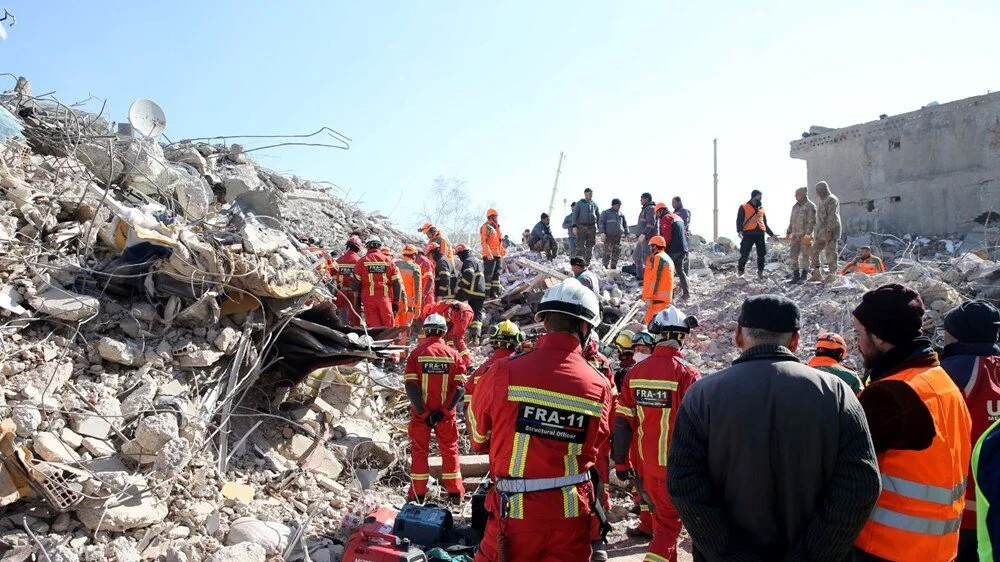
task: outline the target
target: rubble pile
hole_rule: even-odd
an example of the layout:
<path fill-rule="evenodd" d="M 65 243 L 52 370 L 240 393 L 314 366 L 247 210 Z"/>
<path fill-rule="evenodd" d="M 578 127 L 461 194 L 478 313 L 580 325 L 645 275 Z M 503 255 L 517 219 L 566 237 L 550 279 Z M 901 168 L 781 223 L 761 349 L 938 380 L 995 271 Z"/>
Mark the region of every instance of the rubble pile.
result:
<path fill-rule="evenodd" d="M 0 397 L 0 542 L 25 554 L 51 560 L 120 561 L 146 559 L 173 561 L 294 559 L 335 560 L 340 546 L 332 540 L 357 489 L 355 468 L 375 469 L 390 479 L 399 472 L 399 431 L 384 415 L 399 408 L 402 377 L 374 366 L 398 355 L 395 329 L 362 330 L 343 327 L 331 312 L 333 294 L 315 269 L 323 257 L 299 241 L 300 234 L 339 244 L 349 233 L 376 234 L 392 246 L 411 241 L 379 217 L 365 213 L 300 179 L 285 177 L 258 166 L 238 147 L 186 142 L 162 145 L 151 139 L 114 134 L 104 118 L 52 101 L 9 92 L 0 96 L 5 121 L 0 140 L 0 370 L 5 392 Z"/>

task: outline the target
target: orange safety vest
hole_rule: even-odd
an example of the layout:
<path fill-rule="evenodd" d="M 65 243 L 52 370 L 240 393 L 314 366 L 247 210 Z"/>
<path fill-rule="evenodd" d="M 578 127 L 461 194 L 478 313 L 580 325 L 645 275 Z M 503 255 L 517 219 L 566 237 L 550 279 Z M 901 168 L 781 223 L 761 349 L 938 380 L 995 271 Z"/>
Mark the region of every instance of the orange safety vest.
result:
<path fill-rule="evenodd" d="M 674 266 L 670 257 L 665 252 L 649 255 L 645 264 L 642 299 L 663 302 L 668 305 L 672 302 L 673 280 L 673 272 Z"/>
<path fill-rule="evenodd" d="M 505 255 L 507 251 L 503 248 L 502 241 L 502 234 L 499 225 L 490 221 L 486 221 L 481 227 L 480 231 L 482 251 L 483 258 L 488 259 L 499 258 Z"/>
<path fill-rule="evenodd" d="M 437 243 L 439 246 L 441 251 L 449 260 L 453 260 L 453 251 L 446 238 L 439 231 L 438 234 L 432 238 L 429 239 L 429 243 Z"/>
<path fill-rule="evenodd" d="M 764 220 L 765 214 L 762 206 L 757 208 L 748 203 L 743 203 L 742 208 L 744 213 L 743 232 L 752 232 L 757 231 L 766 232 L 766 228 Z"/>
<path fill-rule="evenodd" d="M 875 508 L 854 544 L 865 552 L 894 561 L 948 562 L 955 558 L 958 546 L 959 532 L 965 501 L 965 488 L 971 450 L 970 436 L 971 419 L 961 392 L 941 367 L 916 367 L 882 379 L 904 381 L 918 394 L 930 412 L 934 421 L 935 435 L 929 447 L 920 451 L 891 449 L 877 456 L 883 489 Z"/>
<path fill-rule="evenodd" d="M 875 256 L 870 256 L 868 259 L 861 261 L 856 257 L 846 264 L 844 268 L 841 270 L 841 274 L 846 274 L 853 271 L 857 271 L 869 275 L 885 272 L 885 268 L 881 259 Z"/>
<path fill-rule="evenodd" d="M 411 319 L 416 317 L 419 313 L 421 308 L 422 292 L 422 274 L 419 265 L 413 261 L 408 259 L 404 259 L 396 262 L 397 267 L 405 293 L 405 306 L 401 307 L 397 316 L 401 318 Z"/>

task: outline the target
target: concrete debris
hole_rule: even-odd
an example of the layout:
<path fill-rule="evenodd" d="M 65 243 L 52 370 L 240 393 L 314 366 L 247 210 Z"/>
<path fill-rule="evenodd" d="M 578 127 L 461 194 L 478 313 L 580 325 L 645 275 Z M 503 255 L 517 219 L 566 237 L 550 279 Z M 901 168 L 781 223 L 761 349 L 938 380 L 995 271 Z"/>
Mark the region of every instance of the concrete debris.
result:
<path fill-rule="evenodd" d="M 135 529 L 147 527 L 165 519 L 169 512 L 166 503 L 153 494 L 152 490 L 133 487 L 125 490 L 125 500 L 116 503 L 113 498 L 109 501 L 110 505 L 100 505 L 78 509 L 76 513 L 79 520 L 91 531 L 123 532 Z"/>
<path fill-rule="evenodd" d="M 229 533 L 226 538 L 225 544 L 231 546 L 243 543 L 252 543 L 262 546 L 265 550 L 267 556 L 274 556 L 282 553 L 287 547 L 293 531 L 291 527 L 278 522 L 270 521 L 263 521 L 250 517 L 242 517 L 232 522 Z"/>
<path fill-rule="evenodd" d="M 143 418 L 139 423 L 135 431 L 135 440 L 142 448 L 149 451 L 157 452 L 170 440 L 178 437 L 179 432 L 177 418 L 173 414 L 165 413 L 161 413 Z"/>
<path fill-rule="evenodd" d="M 248 542 L 242 542 L 233 546 L 227 546 L 220 549 L 206 559 L 206 562 L 264 562 L 267 555 L 265 548 L 261 545 Z"/>
<path fill-rule="evenodd" d="M 66 443 L 56 435 L 50 432 L 37 432 L 32 437 L 32 447 L 37 455 L 46 461 L 70 464 L 79 462 L 81 460 L 79 455 Z"/>
<path fill-rule="evenodd" d="M 75 322 L 95 316 L 100 309 L 100 304 L 97 298 L 73 293 L 57 287 L 50 287 L 46 292 L 29 299 L 29 305 L 40 314 L 47 315 L 60 320 Z"/>

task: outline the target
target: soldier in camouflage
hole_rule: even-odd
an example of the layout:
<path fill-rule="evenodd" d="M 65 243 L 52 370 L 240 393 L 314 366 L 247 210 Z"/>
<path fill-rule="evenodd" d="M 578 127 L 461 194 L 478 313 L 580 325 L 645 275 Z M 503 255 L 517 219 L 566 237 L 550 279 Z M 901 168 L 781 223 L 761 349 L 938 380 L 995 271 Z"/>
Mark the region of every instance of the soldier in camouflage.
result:
<path fill-rule="evenodd" d="M 825 181 L 819 181 L 814 188 L 819 199 L 816 215 L 816 224 L 813 237 L 812 260 L 812 281 L 822 281 L 820 254 L 824 255 L 830 275 L 836 274 L 838 263 L 838 243 L 841 233 L 841 223 L 838 198 L 832 194 L 828 185 Z"/>
<path fill-rule="evenodd" d="M 786 235 L 790 242 L 790 264 L 793 269 L 793 274 L 790 280 L 793 284 L 805 281 L 808 275 L 812 234 L 815 227 L 817 210 L 816 206 L 808 197 L 808 189 L 800 186 L 795 193 L 796 203 L 792 208 L 790 220 Z"/>

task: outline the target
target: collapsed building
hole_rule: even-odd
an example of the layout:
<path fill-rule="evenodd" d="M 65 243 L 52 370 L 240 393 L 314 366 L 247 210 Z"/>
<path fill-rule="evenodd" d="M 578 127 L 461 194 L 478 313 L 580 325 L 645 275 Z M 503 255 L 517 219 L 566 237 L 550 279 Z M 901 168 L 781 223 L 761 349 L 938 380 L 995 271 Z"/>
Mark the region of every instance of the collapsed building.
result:
<path fill-rule="evenodd" d="M 882 115 L 879 120 L 840 128 L 813 127 L 799 139 L 791 142 L 790 157 L 806 161 L 809 186 L 823 180 L 827 181 L 840 199 L 844 232 L 849 235 L 872 232 L 894 234 L 912 233 L 927 236 L 964 235 L 969 247 L 996 246 L 1000 232 L 1000 97 L 998 92 L 942 104 L 932 103 L 918 110 L 894 116 Z"/>

